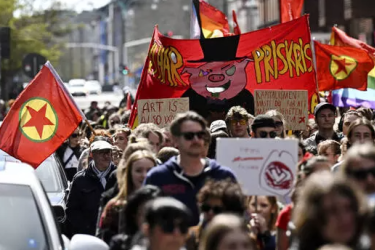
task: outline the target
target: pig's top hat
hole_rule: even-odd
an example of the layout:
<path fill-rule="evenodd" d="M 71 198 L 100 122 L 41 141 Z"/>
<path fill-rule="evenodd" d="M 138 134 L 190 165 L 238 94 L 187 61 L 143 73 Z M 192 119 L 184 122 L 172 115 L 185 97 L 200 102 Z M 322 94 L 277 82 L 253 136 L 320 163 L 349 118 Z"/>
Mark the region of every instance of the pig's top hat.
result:
<path fill-rule="evenodd" d="M 240 36 L 230 36 L 228 37 L 215 38 L 207 39 L 200 39 L 201 46 L 204 56 L 204 58 L 197 60 L 189 60 L 188 62 L 196 63 L 203 62 L 226 61 L 230 61 L 243 59 L 245 57 L 239 58 L 236 57 Z"/>

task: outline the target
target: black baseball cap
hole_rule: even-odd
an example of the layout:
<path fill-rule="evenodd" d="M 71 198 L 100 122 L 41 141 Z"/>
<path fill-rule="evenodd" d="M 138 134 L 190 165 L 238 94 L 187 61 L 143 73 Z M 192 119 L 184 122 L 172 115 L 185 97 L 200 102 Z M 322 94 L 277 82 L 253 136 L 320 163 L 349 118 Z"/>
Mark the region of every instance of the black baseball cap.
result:
<path fill-rule="evenodd" d="M 262 115 L 264 114 L 256 116 L 254 120 L 253 121 L 251 128 L 252 128 L 252 131 L 254 131 L 258 128 L 265 127 L 271 127 L 276 128 L 276 125 L 272 117 L 268 115 Z"/>
<path fill-rule="evenodd" d="M 323 103 L 320 103 L 315 107 L 314 112 L 314 116 L 318 116 L 317 115 L 321 110 L 328 109 L 333 110 L 331 111 L 336 112 L 336 108 L 335 106 L 331 104 L 326 102 L 321 102 Z"/>

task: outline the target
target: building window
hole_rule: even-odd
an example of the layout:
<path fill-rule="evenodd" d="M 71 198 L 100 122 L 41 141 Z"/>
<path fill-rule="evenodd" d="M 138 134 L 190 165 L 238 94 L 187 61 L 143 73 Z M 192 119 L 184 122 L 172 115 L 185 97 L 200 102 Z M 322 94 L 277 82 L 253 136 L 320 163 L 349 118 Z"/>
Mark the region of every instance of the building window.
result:
<path fill-rule="evenodd" d="M 319 0 L 319 25 L 320 27 L 325 26 L 326 22 L 325 5 L 325 0 Z"/>

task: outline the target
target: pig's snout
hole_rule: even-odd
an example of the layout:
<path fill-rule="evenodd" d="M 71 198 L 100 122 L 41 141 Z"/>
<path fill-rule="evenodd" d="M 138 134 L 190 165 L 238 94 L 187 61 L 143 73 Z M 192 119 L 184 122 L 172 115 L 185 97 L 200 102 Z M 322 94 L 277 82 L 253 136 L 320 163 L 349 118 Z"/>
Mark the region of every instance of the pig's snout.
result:
<path fill-rule="evenodd" d="M 212 82 L 219 82 L 224 80 L 225 78 L 226 77 L 222 74 L 213 74 L 209 76 L 208 79 Z"/>

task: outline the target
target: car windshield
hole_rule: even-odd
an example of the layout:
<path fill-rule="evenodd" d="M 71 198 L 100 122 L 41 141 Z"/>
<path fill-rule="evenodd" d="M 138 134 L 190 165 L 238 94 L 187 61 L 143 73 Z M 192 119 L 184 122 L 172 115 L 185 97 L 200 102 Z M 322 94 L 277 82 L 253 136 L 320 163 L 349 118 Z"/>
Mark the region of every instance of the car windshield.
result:
<path fill-rule="evenodd" d="M 73 85 L 70 85 L 69 88 L 81 88 L 85 86 L 84 84 L 77 84 Z"/>
<path fill-rule="evenodd" d="M 45 231 L 39 211 L 30 187 L 22 185 L 6 184 L 0 184 L 0 202 L 1 206 L 0 213 L 0 239 L 0 249 L 36 249 L 40 250 L 49 249 L 47 243 Z"/>
<path fill-rule="evenodd" d="M 61 192 L 63 189 L 62 185 L 59 180 L 58 169 L 57 163 L 52 159 L 54 158 L 49 157 L 48 159 L 43 162 L 42 163 L 36 170 L 36 174 L 39 179 L 42 183 L 47 193 L 48 192 Z"/>

